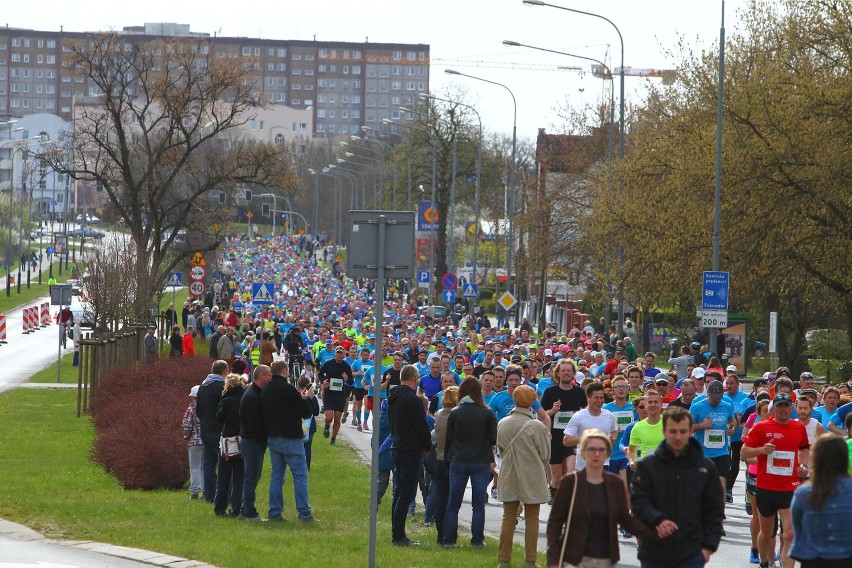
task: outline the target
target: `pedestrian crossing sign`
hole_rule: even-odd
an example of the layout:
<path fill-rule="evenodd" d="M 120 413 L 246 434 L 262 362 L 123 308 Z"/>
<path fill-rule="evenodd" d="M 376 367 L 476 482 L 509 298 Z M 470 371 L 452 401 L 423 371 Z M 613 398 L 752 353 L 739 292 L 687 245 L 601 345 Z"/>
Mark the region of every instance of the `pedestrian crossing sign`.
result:
<path fill-rule="evenodd" d="M 274 299 L 274 285 L 271 283 L 253 283 L 252 298 L 252 302 L 255 304 L 272 304 Z"/>
<path fill-rule="evenodd" d="M 478 298 L 478 286 L 469 282 L 468 284 L 464 285 L 463 292 L 463 296 L 466 298 Z"/>
<path fill-rule="evenodd" d="M 167 286 L 173 287 L 177 287 L 182 286 L 182 273 L 178 272 L 170 272 L 168 276 Z"/>

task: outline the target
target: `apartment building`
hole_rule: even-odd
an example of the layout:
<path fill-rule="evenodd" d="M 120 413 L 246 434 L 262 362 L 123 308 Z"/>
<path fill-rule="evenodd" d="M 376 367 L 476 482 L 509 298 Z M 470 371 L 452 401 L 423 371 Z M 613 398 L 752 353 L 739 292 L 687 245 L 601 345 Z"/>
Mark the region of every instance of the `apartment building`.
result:
<path fill-rule="evenodd" d="M 363 125 L 378 127 L 384 118 L 399 119 L 398 106 L 415 105 L 419 93 L 429 91 L 429 44 L 422 44 L 280 40 L 239 37 L 218 37 L 191 31 L 186 24 L 147 23 L 143 26 L 127 26 L 121 32 L 128 44 L 159 39 L 184 38 L 188 41 L 207 41 L 211 52 L 218 57 L 244 56 L 253 58 L 253 71 L 261 88 L 260 99 L 271 105 L 286 105 L 295 109 L 310 109 L 313 114 L 313 136 L 336 136 L 357 133 Z M 5 27 L 0 29 L 0 117 L 18 117 L 41 112 L 56 114 L 66 120 L 71 118 L 73 98 L 99 94 L 85 77 L 77 76 L 66 66 L 71 44 L 87 40 L 92 32 L 56 32 Z"/>

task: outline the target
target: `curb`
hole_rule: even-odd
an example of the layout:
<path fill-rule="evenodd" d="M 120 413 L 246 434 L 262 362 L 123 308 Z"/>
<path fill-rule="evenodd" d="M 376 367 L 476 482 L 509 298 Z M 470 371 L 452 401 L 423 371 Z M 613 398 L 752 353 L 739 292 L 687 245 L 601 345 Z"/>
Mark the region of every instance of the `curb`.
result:
<path fill-rule="evenodd" d="M 155 566 L 174 568 L 216 568 L 215 566 L 202 562 L 140 549 L 112 545 L 90 541 L 63 540 L 47 539 L 41 534 L 23 525 L 0 519 L 0 534 L 16 540 L 25 541 L 35 541 L 39 540 L 48 543 L 56 544 L 138 562 Z"/>

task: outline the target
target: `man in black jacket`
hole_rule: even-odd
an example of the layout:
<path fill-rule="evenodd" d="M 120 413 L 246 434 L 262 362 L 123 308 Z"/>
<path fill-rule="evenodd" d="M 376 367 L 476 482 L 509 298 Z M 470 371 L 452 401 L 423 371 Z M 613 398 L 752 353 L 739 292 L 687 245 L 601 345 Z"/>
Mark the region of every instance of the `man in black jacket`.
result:
<path fill-rule="evenodd" d="M 431 447 L 431 436 L 426 421 L 423 400 L 415 394 L 419 375 L 414 365 L 406 365 L 400 372 L 400 384 L 391 389 L 388 398 L 388 410 L 391 428 L 392 443 L 392 453 L 395 465 L 394 474 L 395 482 L 392 505 L 392 544 L 399 546 L 416 546 L 421 543 L 406 538 L 405 525 L 409 505 L 415 497 L 418 483 L 418 472 L 422 465 L 422 458 L 429 454 Z"/>
<path fill-rule="evenodd" d="M 261 475 L 267 444 L 267 436 L 261 400 L 262 389 L 267 385 L 273 375 L 268 365 L 259 365 L 254 369 L 252 384 L 248 386 L 240 401 L 240 442 L 244 464 L 243 502 L 240 516 L 250 522 L 260 520 L 255 504 L 256 490 Z"/>
<path fill-rule="evenodd" d="M 197 399 L 197 414 L 200 422 L 201 436 L 204 447 L 203 462 L 203 483 L 205 500 L 212 504 L 214 502 L 217 477 L 217 466 L 219 458 L 219 447 L 220 429 L 216 417 L 224 386 L 224 378 L 228 371 L 228 363 L 222 360 L 217 360 L 212 365 L 211 372 L 200 386 Z"/>
<path fill-rule="evenodd" d="M 654 452 L 639 461 L 631 482 L 631 497 L 634 515 L 650 527 L 655 527 L 662 542 L 652 542 L 648 539 L 642 539 L 639 544 L 638 557 L 643 568 L 654 568 L 660 566 L 675 568 L 699 568 L 709 561 L 711 554 L 717 550 L 721 538 L 724 509 L 722 491 L 714 462 L 704 457 L 701 447 L 692 436 L 692 415 L 682 407 L 671 407 L 662 415 L 664 440 Z"/>
<path fill-rule="evenodd" d="M 300 521 L 309 522 L 314 520 L 308 500 L 307 465 L 305 458 L 303 420 L 312 416 L 311 399 L 314 395 L 312 386 L 300 392 L 287 381 L 288 369 L 285 360 L 274 361 L 270 368 L 272 376 L 261 392 L 261 401 L 272 470 L 270 479 L 269 498 L 269 521 L 282 521 L 284 476 L 286 467 L 290 468 L 293 481 L 296 507 Z"/>

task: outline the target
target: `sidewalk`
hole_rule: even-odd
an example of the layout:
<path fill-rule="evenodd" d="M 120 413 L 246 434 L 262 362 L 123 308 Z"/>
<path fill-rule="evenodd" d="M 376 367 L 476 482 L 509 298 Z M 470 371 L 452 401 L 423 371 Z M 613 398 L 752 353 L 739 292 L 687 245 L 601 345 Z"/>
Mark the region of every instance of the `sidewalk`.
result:
<path fill-rule="evenodd" d="M 9 566 L 8 561 L 13 566 L 69 566 L 69 561 L 75 565 L 90 568 L 137 568 L 145 566 L 157 566 L 173 568 L 216 568 L 211 565 L 201 562 L 144 550 L 88 541 L 59 540 L 47 539 L 41 534 L 22 525 L 0 519 L 0 550 L 2 550 L 3 566 Z"/>

